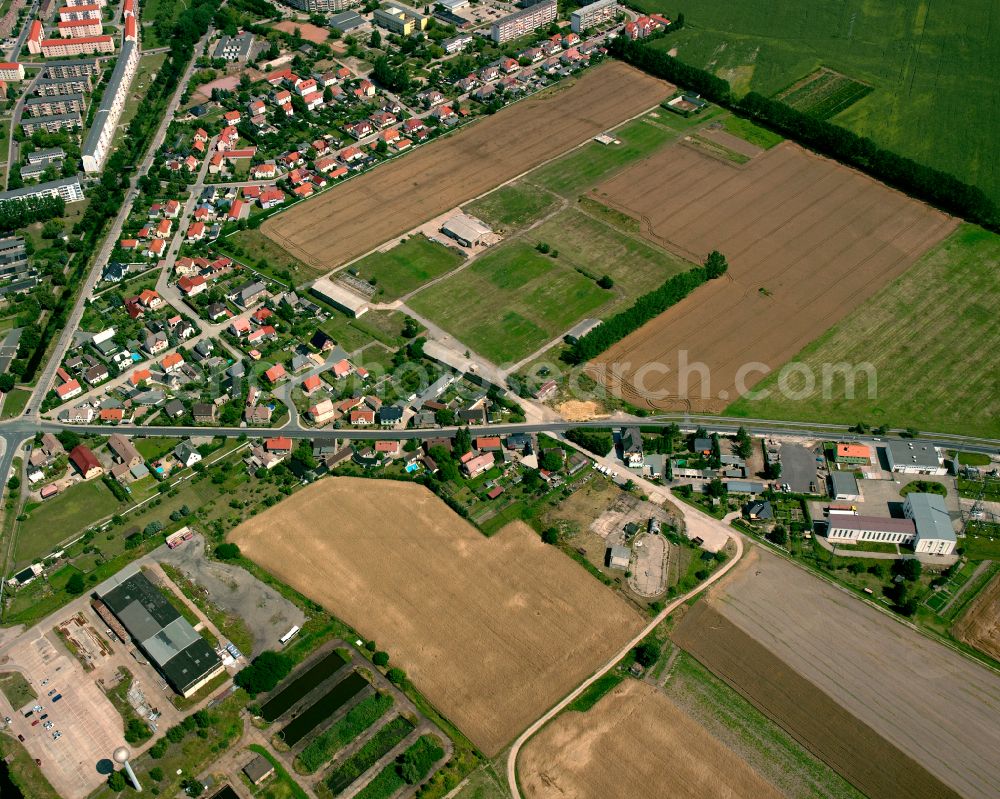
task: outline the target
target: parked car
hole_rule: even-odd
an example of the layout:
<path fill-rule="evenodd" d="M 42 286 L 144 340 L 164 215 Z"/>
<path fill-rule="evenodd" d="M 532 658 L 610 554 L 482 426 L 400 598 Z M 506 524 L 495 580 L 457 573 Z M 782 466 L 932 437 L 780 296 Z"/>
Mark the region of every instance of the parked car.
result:
<path fill-rule="evenodd" d="M 52 701 L 55 702 L 59 701 L 62 697 L 62 695 L 61 694 L 57 694 L 53 697 Z"/>
<path fill-rule="evenodd" d="M 40 719 L 35 719 L 35 720 L 31 722 L 31 726 L 36 726 L 40 723 Z"/>

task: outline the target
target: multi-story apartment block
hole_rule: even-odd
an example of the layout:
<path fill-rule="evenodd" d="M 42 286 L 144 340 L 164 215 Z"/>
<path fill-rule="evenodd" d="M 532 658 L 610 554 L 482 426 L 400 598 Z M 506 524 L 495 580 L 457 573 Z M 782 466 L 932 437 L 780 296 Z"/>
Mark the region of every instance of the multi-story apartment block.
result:
<path fill-rule="evenodd" d="M 61 8 L 58 13 L 61 22 L 88 20 L 95 20 L 100 21 L 102 17 L 101 6 L 94 4 L 82 4 L 75 6 L 69 6 Z"/>
<path fill-rule="evenodd" d="M 82 120 L 79 112 L 35 117 L 23 117 L 21 121 L 22 128 L 26 134 L 30 135 L 39 130 L 43 130 L 52 133 L 65 129 L 74 129 L 82 126 Z"/>
<path fill-rule="evenodd" d="M 80 182 L 79 176 L 74 176 L 45 183 L 4 192 L 0 192 L 0 203 L 8 201 L 24 199 L 31 197 L 61 197 L 68 203 L 84 199 L 84 194 Z"/>
<path fill-rule="evenodd" d="M 22 64 L 14 62 L 4 62 L 0 64 L 0 80 L 7 81 L 20 81 L 24 79 L 24 68 Z"/>
<path fill-rule="evenodd" d="M 361 4 L 361 0 L 287 0 L 287 4 L 295 8 L 312 13 L 334 13 L 346 10 Z"/>
<path fill-rule="evenodd" d="M 590 28 L 596 27 L 615 18 L 619 11 L 618 0 L 597 0 L 597 1 L 573 11 L 571 15 L 571 30 L 579 35 Z"/>
<path fill-rule="evenodd" d="M 91 19 L 78 19 L 80 20 L 60 21 L 57 26 L 59 33 L 62 38 L 71 38 L 75 39 L 79 38 L 99 36 L 102 32 L 102 27 L 100 19 L 95 20 Z"/>
<path fill-rule="evenodd" d="M 42 96 L 65 95 L 92 91 L 92 83 L 88 75 L 76 77 L 56 78 L 44 78 L 36 80 L 34 87 L 35 93 Z"/>
<path fill-rule="evenodd" d="M 549 24 L 555 21 L 557 13 L 557 0 L 542 0 L 519 11 L 502 18 L 493 23 L 491 30 L 491 37 L 495 43 L 503 43 L 527 34 L 539 27 Z"/>
<path fill-rule="evenodd" d="M 122 49 L 111 77 L 104 91 L 101 102 L 92 126 L 81 151 L 84 171 L 89 174 L 100 172 L 108 155 L 116 127 L 124 107 L 131 83 L 137 70 L 140 55 L 138 43 L 127 39 L 123 42 Z"/>
<path fill-rule="evenodd" d="M 24 108 L 30 117 L 38 117 L 69 114 L 73 112 L 83 112 L 85 108 L 84 94 L 74 93 L 61 95 L 28 97 L 24 103 Z"/>
<path fill-rule="evenodd" d="M 40 41 L 40 53 L 46 57 L 61 57 L 85 55 L 90 55 L 96 53 L 113 53 L 115 49 L 114 38 L 106 35 L 67 39 L 48 39 Z"/>
<path fill-rule="evenodd" d="M 58 79 L 84 77 L 90 77 L 98 74 L 98 63 L 96 59 L 85 59 L 87 60 L 60 61 L 47 63 L 45 69 L 47 78 L 52 79 Z"/>

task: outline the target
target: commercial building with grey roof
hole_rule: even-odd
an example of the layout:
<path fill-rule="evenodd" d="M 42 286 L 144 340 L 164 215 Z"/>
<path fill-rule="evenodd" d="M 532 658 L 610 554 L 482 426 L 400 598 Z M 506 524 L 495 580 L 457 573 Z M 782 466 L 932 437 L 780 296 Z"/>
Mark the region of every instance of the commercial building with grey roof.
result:
<path fill-rule="evenodd" d="M 937 449 L 931 442 L 911 440 L 894 440 L 886 443 L 884 447 L 890 469 L 895 472 L 914 474 L 937 475 L 944 475 L 947 471 L 942 457 Z"/>
<path fill-rule="evenodd" d="M 121 623 L 136 644 L 176 692 L 185 697 L 191 696 L 225 669 L 220 658 L 207 642 L 178 612 L 159 588 L 151 582 L 144 572 L 134 565 L 97 587 L 96 594 Z"/>

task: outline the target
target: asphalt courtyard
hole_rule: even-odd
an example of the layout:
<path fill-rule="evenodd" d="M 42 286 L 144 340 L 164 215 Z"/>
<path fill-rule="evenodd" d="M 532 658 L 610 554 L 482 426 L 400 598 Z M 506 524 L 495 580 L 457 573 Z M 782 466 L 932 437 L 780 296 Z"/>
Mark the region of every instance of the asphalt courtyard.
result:
<path fill-rule="evenodd" d="M 109 761 L 115 748 L 124 744 L 122 721 L 115 708 L 75 659 L 60 644 L 54 645 L 47 633 L 20 642 L 8 653 L 11 661 L 2 668 L 8 669 L 15 664 L 38 694 L 37 703 L 43 710 L 26 719 L 22 713 L 32 705 L 8 711 L 7 700 L 0 694 L 0 707 L 12 717 L 11 732 L 25 736 L 24 745 L 32 758 L 39 759 L 47 778 L 62 799 L 83 799 L 105 781 L 107 775 L 97 772 L 98 762 Z M 53 689 L 63 697 L 54 704 L 48 695 Z M 49 718 L 33 727 L 31 723 L 46 713 Z M 45 729 L 43 725 L 50 720 L 54 723 L 52 729 Z M 62 737 L 52 739 L 58 729 Z"/>

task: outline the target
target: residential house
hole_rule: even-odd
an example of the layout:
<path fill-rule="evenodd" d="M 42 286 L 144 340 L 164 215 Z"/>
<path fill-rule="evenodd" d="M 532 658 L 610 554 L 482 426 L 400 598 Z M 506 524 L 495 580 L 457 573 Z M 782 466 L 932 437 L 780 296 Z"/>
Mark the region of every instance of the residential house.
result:
<path fill-rule="evenodd" d="M 89 480 L 103 475 L 104 470 L 95 454 L 85 445 L 79 444 L 70 451 L 69 456 L 70 461 L 85 480 Z"/>

